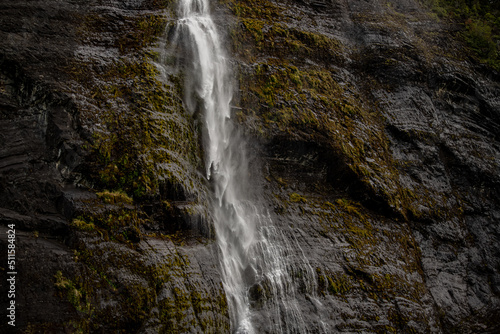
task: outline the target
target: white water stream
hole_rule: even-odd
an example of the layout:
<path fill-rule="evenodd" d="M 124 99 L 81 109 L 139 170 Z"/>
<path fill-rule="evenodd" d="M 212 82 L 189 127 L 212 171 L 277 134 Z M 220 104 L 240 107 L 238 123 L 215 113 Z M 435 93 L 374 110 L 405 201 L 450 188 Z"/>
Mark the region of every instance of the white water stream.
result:
<path fill-rule="evenodd" d="M 179 0 L 179 18 L 174 39 L 187 54 L 185 68 L 186 84 L 184 101 L 188 109 L 193 113 L 200 113 L 203 124 L 203 142 L 205 154 L 206 175 L 213 185 L 214 193 L 213 213 L 217 240 L 221 253 L 221 267 L 223 282 L 228 301 L 233 333 L 244 334 L 256 333 L 256 323 L 263 320 L 261 313 L 258 320 L 252 311 L 249 296 L 250 289 L 256 282 L 260 282 L 266 294 L 264 302 L 266 306 L 265 316 L 269 329 L 274 333 L 307 333 L 295 296 L 295 288 L 290 276 L 286 258 L 290 256 L 284 237 L 273 225 L 270 216 L 258 207 L 250 198 L 250 184 L 247 159 L 243 142 L 235 129 L 231 120 L 231 106 L 233 88 L 230 67 L 215 25 L 210 16 L 208 0 Z"/>

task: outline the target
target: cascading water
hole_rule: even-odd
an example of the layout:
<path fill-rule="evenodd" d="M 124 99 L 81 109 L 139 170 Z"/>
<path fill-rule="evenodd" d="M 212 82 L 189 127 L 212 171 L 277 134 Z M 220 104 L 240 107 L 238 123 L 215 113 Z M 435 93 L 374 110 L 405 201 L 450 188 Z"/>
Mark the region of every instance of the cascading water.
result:
<path fill-rule="evenodd" d="M 201 109 L 203 122 L 203 140 L 204 144 L 206 173 L 214 188 L 215 198 L 213 205 L 213 212 L 216 234 L 221 253 L 223 281 L 229 303 L 232 325 L 243 333 L 252 333 L 253 329 L 249 320 L 249 305 L 244 277 L 245 270 L 250 267 L 248 252 L 253 242 L 255 230 L 247 207 L 249 203 L 244 201 L 242 194 L 242 188 L 246 166 L 241 146 L 230 121 L 230 103 L 232 99 L 232 87 L 228 67 L 219 36 L 209 13 L 208 2 L 204 0 L 180 0 L 177 38 L 188 44 L 185 49 L 192 54 L 192 67 L 187 69 L 186 103 L 193 113 L 197 107 Z"/>
<path fill-rule="evenodd" d="M 248 334 L 255 333 L 249 296 L 249 291 L 257 285 L 264 286 L 267 294 L 264 302 L 267 306 L 268 330 L 274 333 L 308 333 L 295 299 L 295 287 L 289 275 L 285 238 L 273 227 L 270 215 L 262 212 L 249 195 L 248 165 L 243 142 L 231 122 L 232 79 L 227 58 L 224 53 L 219 35 L 209 13 L 208 0 L 179 0 L 179 18 L 174 39 L 189 60 L 184 69 L 186 80 L 184 103 L 191 112 L 201 114 L 205 157 L 206 175 L 212 184 L 214 193 L 213 210 L 215 230 L 221 256 L 221 268 L 224 286 L 228 300 L 232 327 L 235 333 Z"/>

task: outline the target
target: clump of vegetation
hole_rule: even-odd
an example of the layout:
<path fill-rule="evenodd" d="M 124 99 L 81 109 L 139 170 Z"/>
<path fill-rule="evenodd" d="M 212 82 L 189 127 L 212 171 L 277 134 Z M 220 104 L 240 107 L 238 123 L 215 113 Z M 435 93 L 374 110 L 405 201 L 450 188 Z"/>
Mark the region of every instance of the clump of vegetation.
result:
<path fill-rule="evenodd" d="M 496 69 L 500 69 L 500 62 L 498 55 L 499 50 L 496 42 L 500 40 L 498 37 L 493 34 L 494 27 L 487 20 L 480 20 L 468 19 L 465 23 L 466 29 L 464 33 L 464 37 L 474 51 L 480 56 L 482 60 L 489 64 Z"/>
<path fill-rule="evenodd" d="M 431 8 L 438 17 L 455 20 L 461 24 L 463 28 L 462 33 L 463 38 L 478 57 L 480 61 L 487 64 L 496 70 L 500 70 L 500 3 L 497 1 L 481 0 L 423 0 L 424 3 Z"/>
<path fill-rule="evenodd" d="M 289 197 L 290 198 L 290 202 L 295 203 L 301 202 L 302 203 L 306 203 L 307 201 L 307 199 L 299 194 L 295 193 L 291 193 Z"/>
<path fill-rule="evenodd" d="M 345 295 L 352 289 L 353 285 L 352 281 L 347 275 L 343 274 L 342 275 L 338 275 L 331 277 L 327 276 L 328 284 L 328 291 L 332 294 L 337 295 L 335 294 Z"/>
<path fill-rule="evenodd" d="M 82 287 L 77 284 L 69 279 L 63 276 L 62 271 L 58 271 L 54 276 L 55 280 L 54 286 L 58 289 L 66 292 L 66 298 L 78 311 L 88 313 L 90 312 L 90 304 L 87 300 L 86 296 L 83 291 Z"/>
<path fill-rule="evenodd" d="M 338 206 L 350 214 L 354 214 L 360 216 L 362 215 L 359 213 L 360 207 L 359 203 L 356 203 L 347 199 L 343 198 L 340 198 L 335 201 Z"/>
<path fill-rule="evenodd" d="M 132 204 L 133 202 L 132 198 L 131 198 L 124 192 L 120 190 L 111 192 L 107 190 L 105 190 L 97 193 L 97 196 L 103 199 L 105 203 L 110 204 L 118 204 L 123 203 L 128 204 Z"/>
<path fill-rule="evenodd" d="M 141 235 L 141 227 L 147 220 L 142 213 L 134 208 L 126 208 L 124 207 L 119 210 L 105 211 L 98 213 L 88 214 L 74 219 L 70 226 L 76 229 L 85 232 L 93 232 L 100 236 L 104 240 L 114 240 L 128 245 L 133 248 L 133 243 L 140 241 Z"/>
<path fill-rule="evenodd" d="M 86 232 L 94 231 L 96 228 L 96 227 L 92 222 L 88 222 L 81 218 L 77 218 L 73 219 L 70 225 L 72 227 L 78 230 Z"/>

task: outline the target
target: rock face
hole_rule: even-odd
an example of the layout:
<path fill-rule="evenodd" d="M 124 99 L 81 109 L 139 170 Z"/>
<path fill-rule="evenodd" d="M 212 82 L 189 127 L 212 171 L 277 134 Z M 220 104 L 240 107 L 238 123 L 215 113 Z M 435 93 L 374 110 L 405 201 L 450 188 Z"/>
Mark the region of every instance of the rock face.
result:
<path fill-rule="evenodd" d="M 263 205 L 267 208 L 279 233 L 274 242 L 287 245 L 285 264 L 293 279 L 297 305 L 309 332 L 494 333 L 500 331 L 497 319 L 500 314 L 500 87 L 498 74 L 475 61 L 457 37 L 457 26 L 436 20 L 415 0 L 253 1 L 220 1 L 213 8 L 232 55 L 239 86 L 234 114 L 254 153 L 253 172 Z M 16 224 L 16 328 L 0 322 L 0 331 L 54 333 L 62 332 L 219 333 L 230 332 L 227 304 L 219 272 L 217 252 L 206 203 L 211 194 L 204 178 L 196 115 L 188 115 L 182 103 L 182 73 L 175 71 L 176 56 L 168 53 L 159 67 L 159 53 L 175 16 L 175 4 L 168 1 L 48 1 L 0 2 L 0 255 L 2 278 L 0 294 L 6 297 L 7 225 Z M 270 315 L 269 282 L 257 278 L 249 292 L 258 333 L 276 332 L 274 320 Z"/>
<path fill-rule="evenodd" d="M 1 147 L 0 151 L 1 181 L 0 200 L 2 283 L 2 309 L 6 310 L 11 299 L 16 302 L 15 328 L 2 321 L 0 332 L 43 332 L 47 333 L 128 331 L 148 333 L 193 332 L 219 333 L 228 331 L 229 321 L 225 296 L 218 271 L 217 252 L 208 225 L 200 219 L 206 192 L 198 174 L 199 149 L 192 121 L 184 112 L 173 84 L 159 74 L 153 60 L 156 56 L 150 49 L 169 21 L 172 10 L 155 1 L 79 2 L 44 1 L 15 3 L 2 2 L 0 72 Z M 7 271 L 8 230 L 12 226 L 16 227 L 16 298 L 6 298 L 9 287 L 5 282 Z"/>
<path fill-rule="evenodd" d="M 327 332 L 498 332 L 495 318 L 499 313 L 498 230 L 499 149 L 498 140 L 500 114 L 498 74 L 478 64 L 465 54 L 466 47 L 453 38 L 457 27 L 434 19 L 417 1 L 389 1 L 275 2 L 235 1 L 228 6 L 240 20 L 231 33 L 240 76 L 240 119 L 242 126 L 259 145 L 265 181 L 263 185 L 275 222 L 297 245 L 292 267 L 305 273 L 308 265 L 315 270 L 306 280 L 316 280 L 316 291 L 307 291 L 301 304 L 306 324 L 316 333 L 327 327 Z"/>

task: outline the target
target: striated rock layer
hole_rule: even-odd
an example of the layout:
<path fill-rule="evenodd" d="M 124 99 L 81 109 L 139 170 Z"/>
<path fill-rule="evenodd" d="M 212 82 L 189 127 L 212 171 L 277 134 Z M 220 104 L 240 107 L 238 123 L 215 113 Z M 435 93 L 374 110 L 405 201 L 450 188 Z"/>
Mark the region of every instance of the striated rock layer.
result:
<path fill-rule="evenodd" d="M 228 330 L 229 318 L 214 245 L 204 206 L 207 190 L 199 172 L 201 160 L 194 123 L 183 109 L 176 86 L 156 64 L 159 56 L 152 49 L 172 17 L 171 4 L 154 1 L 98 1 L 82 3 L 78 1 L 27 1 L 1 4 L 0 100 L 1 120 L 0 176 L 1 182 L 0 199 L 2 282 L 7 271 L 7 228 L 15 223 L 16 235 L 16 328 L 1 321 L 0 331 L 54 333 L 79 332 L 195 332 L 220 333 Z M 1 283 L 1 296 L 7 297 L 7 285 Z M 6 310 L 8 299 L 2 298 L 2 309 Z"/>
<path fill-rule="evenodd" d="M 322 305 L 312 305 L 309 294 L 303 297 L 302 308 L 312 328 L 318 331 L 326 323 L 329 332 L 496 332 L 499 307 L 498 227 L 499 155 L 498 138 L 500 115 L 498 74 L 475 62 L 458 40 L 455 26 L 435 20 L 417 1 L 340 1 L 324 2 L 290 1 L 282 2 L 232 1 L 228 6 L 240 20 L 231 33 L 240 75 L 241 109 L 238 113 L 242 126 L 260 144 L 255 148 L 263 153 L 263 184 L 274 219 L 297 245 L 296 269 L 304 271 L 304 254 L 316 274 L 318 300 Z"/>
<path fill-rule="evenodd" d="M 495 333 L 500 331 L 497 319 L 500 314 L 500 87 L 498 74 L 475 60 L 460 41 L 459 27 L 435 18 L 416 0 L 284 1 L 228 0 L 212 4 L 232 55 L 238 90 L 233 112 L 254 154 L 252 177 L 281 237 L 275 240 L 288 245 L 285 262 L 295 285 L 297 305 L 310 332 L 421 333 Z M 0 331 L 51 333 L 67 332 L 214 333 L 230 332 L 226 297 L 222 287 L 211 219 L 206 203 L 211 196 L 204 174 L 198 114 L 190 115 L 183 106 L 182 52 L 178 49 L 160 59 L 158 48 L 163 48 L 175 18 L 175 3 L 154 0 L 48 1 L 0 2 L 0 229 L 1 309 L 7 308 L 7 225 L 16 224 L 16 328 L 8 326 L 3 315 Z M 269 281 L 256 278 L 249 292 L 255 327 L 260 334 L 277 327 L 269 313 Z"/>

